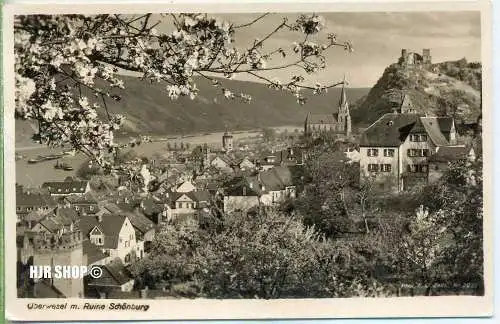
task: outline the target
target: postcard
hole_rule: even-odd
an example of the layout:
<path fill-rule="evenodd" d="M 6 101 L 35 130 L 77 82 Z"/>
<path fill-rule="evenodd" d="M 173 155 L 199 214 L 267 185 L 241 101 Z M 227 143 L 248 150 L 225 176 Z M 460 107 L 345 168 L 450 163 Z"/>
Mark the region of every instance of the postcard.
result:
<path fill-rule="evenodd" d="M 492 136 L 491 17 L 488 1 L 404 3 L 248 3 L 69 5 L 5 5 L 3 21 L 4 228 L 7 319 L 28 321 L 87 320 L 146 320 L 367 318 L 491 316 L 493 311 Z"/>

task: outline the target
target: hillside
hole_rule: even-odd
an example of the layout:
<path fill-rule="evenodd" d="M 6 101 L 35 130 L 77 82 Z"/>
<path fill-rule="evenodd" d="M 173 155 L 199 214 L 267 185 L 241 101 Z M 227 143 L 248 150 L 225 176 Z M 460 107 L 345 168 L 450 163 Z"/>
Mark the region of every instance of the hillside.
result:
<path fill-rule="evenodd" d="M 211 83 L 204 79 L 198 80 L 199 95 L 193 100 L 184 97 L 172 101 L 169 97 L 164 84 L 152 84 L 130 76 L 123 76 L 126 89 L 113 92 L 122 98 L 118 101 L 108 100 L 109 111 L 126 115 L 126 122 L 122 133 L 117 135 L 125 136 L 139 134 L 159 135 L 182 134 L 205 132 L 222 131 L 226 129 L 238 130 L 255 129 L 272 126 L 297 125 L 302 124 L 308 111 L 315 113 L 329 113 L 337 106 L 341 89 L 331 89 L 324 95 L 313 95 L 311 91 L 306 104 L 302 106 L 298 104 L 293 96 L 289 93 L 272 90 L 263 84 L 250 82 L 230 80 L 222 80 L 223 86 L 233 90 L 237 93 L 242 92 L 250 95 L 252 99 L 250 103 L 245 103 L 237 99 L 229 100 L 224 97 L 220 88 L 213 87 Z M 16 121 L 16 145 L 27 144 L 32 133 L 32 127 L 21 121 Z M 359 89 L 353 88 L 348 90 L 348 98 L 350 102 L 354 102 L 368 93 L 369 89 Z"/>
<path fill-rule="evenodd" d="M 481 63 L 468 63 L 463 59 L 461 60 L 433 64 L 427 67 L 411 67 L 405 68 L 397 64 L 393 64 L 386 68 L 383 74 L 376 84 L 370 91 L 366 97 L 352 113 L 353 122 L 361 126 L 369 125 L 385 113 L 390 112 L 401 104 L 401 99 L 404 94 L 408 95 L 414 107 L 418 112 L 439 115 L 445 115 L 454 116 L 458 123 L 469 123 L 475 121 L 480 113 L 481 101 L 480 91 L 481 83 Z"/>

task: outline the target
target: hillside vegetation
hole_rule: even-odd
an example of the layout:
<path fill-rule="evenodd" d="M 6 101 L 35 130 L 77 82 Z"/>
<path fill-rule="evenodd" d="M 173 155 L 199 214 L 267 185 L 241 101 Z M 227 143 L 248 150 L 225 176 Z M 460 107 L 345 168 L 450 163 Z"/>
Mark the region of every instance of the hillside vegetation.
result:
<path fill-rule="evenodd" d="M 470 123 L 476 120 L 481 111 L 481 63 L 469 63 L 464 59 L 457 61 L 453 61 L 434 64 L 428 67 L 403 67 L 398 64 L 393 64 L 386 68 L 383 74 L 356 110 L 352 112 L 353 121 L 359 125 L 369 125 L 385 113 L 390 112 L 401 104 L 401 100 L 404 94 L 408 95 L 417 111 L 423 113 L 454 116 L 458 123 Z"/>
<path fill-rule="evenodd" d="M 223 80 L 222 84 L 236 93 L 243 92 L 250 95 L 252 99 L 249 103 L 245 103 L 238 99 L 228 99 L 223 96 L 221 88 L 216 88 L 208 80 L 200 79 L 198 83 L 199 94 L 193 101 L 187 97 L 181 97 L 177 100 L 171 100 L 164 84 L 151 84 L 135 77 L 129 76 L 122 76 L 126 87 L 113 92 L 120 97 L 119 101 L 108 100 L 108 109 L 113 112 L 122 114 L 127 117 L 124 126 L 117 136 L 132 136 L 138 134 L 162 135 L 198 133 L 229 130 L 243 130 L 274 126 L 299 125 L 304 122 L 307 112 L 318 113 L 330 113 L 337 107 L 341 88 L 330 89 L 326 94 L 314 95 L 310 92 L 306 94 L 308 99 L 305 105 L 299 105 L 291 94 L 270 89 L 266 85 L 258 83 L 232 80 Z M 22 121 L 16 121 L 16 143 L 29 143 L 34 128 Z M 354 102 L 368 93 L 369 89 L 363 88 L 348 89 L 348 98 L 350 102 Z"/>

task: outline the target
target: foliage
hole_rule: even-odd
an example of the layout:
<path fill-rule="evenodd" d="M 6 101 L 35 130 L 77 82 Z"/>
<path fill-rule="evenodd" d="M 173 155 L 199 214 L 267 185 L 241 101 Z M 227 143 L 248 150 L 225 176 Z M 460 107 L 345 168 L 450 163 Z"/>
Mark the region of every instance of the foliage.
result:
<path fill-rule="evenodd" d="M 298 218 L 284 215 L 276 211 L 262 212 L 252 215 L 239 214 L 226 215 L 211 222 L 212 226 L 202 229 L 198 228 L 194 222 L 167 226 L 163 232 L 153 242 L 151 255 L 133 266 L 133 272 L 137 275 L 147 273 L 172 284 L 180 281 L 193 283 L 199 292 L 198 297 L 223 298 L 291 298 L 373 296 L 388 294 L 380 285 L 364 272 L 355 272 L 351 265 L 357 257 L 356 253 L 351 253 L 339 245 L 324 239 L 313 229 L 305 227 Z"/>
<path fill-rule="evenodd" d="M 453 61 L 436 64 L 438 68 L 440 73 L 444 74 L 462 81 L 477 90 L 481 89 L 482 74 L 481 70 L 482 64 L 479 62 L 469 62 L 464 58 L 457 61 Z"/>
<path fill-rule="evenodd" d="M 266 142 L 270 142 L 274 140 L 276 137 L 276 133 L 275 129 L 271 128 L 265 128 L 262 130 L 262 134 L 263 138 Z"/>
<path fill-rule="evenodd" d="M 413 280 L 425 285 L 429 294 L 433 286 L 437 284 L 450 288 L 462 288 L 468 285 L 477 285 L 480 294 L 483 286 L 483 251 L 482 247 L 483 215 L 482 166 L 482 161 L 472 163 L 467 161 L 450 162 L 450 167 L 439 184 L 435 186 L 433 193 L 435 197 L 429 204 L 430 208 L 426 209 L 422 206 L 417 213 L 417 217 L 410 223 L 410 231 L 404 237 L 402 256 L 406 261 L 405 273 Z"/>
<path fill-rule="evenodd" d="M 359 170 L 355 165 L 346 163 L 344 153 L 337 151 L 325 151 L 324 147 L 320 147 L 311 152 L 304 167 L 304 174 L 301 176 L 305 184 L 304 191 L 295 204 L 296 208 L 303 216 L 304 223 L 309 226 L 314 226 L 329 237 L 334 237 L 349 231 L 352 223 L 349 219 L 347 204 L 345 198 L 345 189 L 354 185 L 359 174 Z"/>
<path fill-rule="evenodd" d="M 83 179 L 90 180 L 92 176 L 102 174 L 102 168 L 95 164 L 91 163 L 89 159 L 81 164 L 77 170 L 76 174 L 79 178 Z"/>
<path fill-rule="evenodd" d="M 107 100 L 122 100 L 114 91 L 125 86 L 118 74 L 119 69 L 140 73 L 144 79 L 153 83 L 162 82 L 166 84 L 165 90 L 173 100 L 181 96 L 193 98 L 199 93 L 194 76 L 199 76 L 210 80 L 229 99 L 238 98 L 244 101 L 252 100 L 246 93 L 235 93 L 212 77 L 218 75 L 229 79 L 238 74 L 246 74 L 265 82 L 274 89 L 291 92 L 300 104 L 305 102 L 300 90 L 310 89 L 318 93 L 339 84 L 309 86 L 305 84 L 303 74 L 292 74 L 290 80 L 270 80 L 260 72 L 292 68 L 308 74 L 326 68 L 326 51 L 337 46 L 352 51 L 350 42 L 338 42 L 335 34 L 329 34 L 326 40 L 314 42 L 313 38 L 324 26 L 324 21 L 316 15 L 301 15 L 293 22 L 284 19 L 263 38 L 254 40 L 243 50 L 234 45 L 237 34 L 270 14 L 263 14 L 247 24 L 237 25 L 203 14 L 191 14 L 135 15 L 104 14 L 91 16 L 79 15 L 39 15 L 17 16 L 14 28 L 15 52 L 16 117 L 36 121 L 39 127 L 37 135 L 43 143 L 53 146 L 68 144 L 94 158 L 98 163 L 107 167 L 112 163 L 103 153 L 114 150 L 113 132 L 121 127 L 124 117 L 108 110 Z M 290 48 L 277 48 L 269 50 L 263 47 L 271 37 L 282 30 L 296 34 L 297 40 Z M 160 23 L 174 27 L 171 33 L 160 33 L 156 28 Z M 273 65 L 271 59 L 281 57 L 281 64 Z"/>

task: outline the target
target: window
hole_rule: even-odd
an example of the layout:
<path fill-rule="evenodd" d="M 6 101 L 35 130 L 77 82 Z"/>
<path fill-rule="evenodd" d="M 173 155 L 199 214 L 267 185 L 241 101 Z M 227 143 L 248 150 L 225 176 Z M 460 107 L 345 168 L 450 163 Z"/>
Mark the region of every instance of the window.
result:
<path fill-rule="evenodd" d="M 90 212 L 91 211 L 95 208 L 92 208 L 95 206 L 90 205 L 89 208 Z"/>
<path fill-rule="evenodd" d="M 78 211 L 79 211 L 79 206 L 75 206 L 75 210 Z"/>
<path fill-rule="evenodd" d="M 378 156 L 378 149 L 368 149 L 367 152 L 367 156 Z"/>
<path fill-rule="evenodd" d="M 422 164 L 410 164 L 412 165 L 408 165 L 408 172 L 417 173 L 427 173 L 428 171 L 428 165 Z"/>
<path fill-rule="evenodd" d="M 411 157 L 416 157 L 421 156 L 419 157 L 426 156 L 428 156 L 423 154 L 428 154 L 428 150 L 426 149 L 408 149 L 408 156 Z M 426 153 L 423 151 L 427 151 Z"/>
<path fill-rule="evenodd" d="M 421 151 L 421 155 L 422 157 L 426 157 L 429 156 L 429 149 L 422 149 Z"/>
<path fill-rule="evenodd" d="M 125 263 L 131 262 L 130 261 L 130 254 L 127 254 L 124 259 Z"/>
<path fill-rule="evenodd" d="M 378 172 L 378 169 L 379 165 L 377 164 L 368 164 L 368 171 L 371 172 Z"/>
<path fill-rule="evenodd" d="M 381 164 L 380 166 L 380 170 L 383 172 L 391 172 L 392 168 L 392 165 L 390 164 Z"/>
<path fill-rule="evenodd" d="M 423 142 L 427 141 L 427 135 L 425 134 L 410 134 L 409 138 L 411 142 Z"/>
<path fill-rule="evenodd" d="M 384 149 L 384 157 L 392 157 L 394 156 L 395 150 L 393 149 Z"/>

